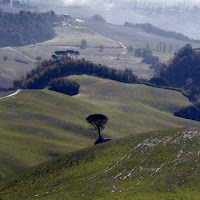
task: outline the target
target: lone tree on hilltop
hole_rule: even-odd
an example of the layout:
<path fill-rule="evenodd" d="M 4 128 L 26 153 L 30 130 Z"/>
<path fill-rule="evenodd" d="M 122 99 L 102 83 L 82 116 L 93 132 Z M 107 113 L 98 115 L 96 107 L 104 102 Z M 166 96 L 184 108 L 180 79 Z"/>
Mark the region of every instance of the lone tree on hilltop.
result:
<path fill-rule="evenodd" d="M 103 138 L 102 137 L 101 135 L 101 131 L 105 128 L 106 122 L 107 124 L 108 119 L 105 115 L 99 114 L 95 114 L 88 116 L 86 119 L 87 122 L 91 124 L 98 133 L 99 135 L 99 139 Z"/>
<path fill-rule="evenodd" d="M 85 49 L 87 45 L 87 43 L 85 39 L 82 39 L 81 42 L 80 49 Z"/>

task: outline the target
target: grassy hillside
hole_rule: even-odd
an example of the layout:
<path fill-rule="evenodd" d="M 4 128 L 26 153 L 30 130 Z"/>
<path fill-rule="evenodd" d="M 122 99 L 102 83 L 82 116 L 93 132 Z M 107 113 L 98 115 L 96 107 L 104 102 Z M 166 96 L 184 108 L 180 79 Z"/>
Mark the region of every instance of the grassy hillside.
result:
<path fill-rule="evenodd" d="M 125 49 L 119 48 L 105 48 L 102 53 L 101 51 L 100 53 L 99 48 L 94 48 L 88 47 L 85 49 L 80 49 L 79 47 L 67 46 L 59 46 L 43 45 L 43 43 L 41 44 L 37 44 L 33 46 L 29 46 L 19 47 L 15 49 L 19 50 L 27 55 L 32 58 L 36 58 L 37 56 L 41 56 L 43 61 L 45 59 L 49 59 L 51 56 L 55 51 L 72 49 L 80 52 L 80 54 L 79 58 L 84 58 L 93 62 L 94 63 L 99 64 L 99 63 L 116 69 L 120 69 L 125 70 L 126 68 L 131 69 L 132 69 L 134 74 L 135 74 L 139 77 L 146 78 L 150 78 L 154 75 L 154 71 L 148 67 L 150 66 L 146 64 L 142 62 L 141 63 L 142 58 L 135 57 L 133 53 L 127 53 Z M 118 54 L 120 57 L 119 61 L 118 58 Z"/>
<path fill-rule="evenodd" d="M 143 48 L 147 46 L 145 45 L 149 42 L 150 48 L 156 48 L 156 46 L 160 41 L 164 43 L 166 43 L 167 46 L 171 44 L 181 47 L 185 45 L 187 42 L 180 41 L 178 40 L 160 36 L 149 33 L 147 33 L 141 29 L 140 28 L 121 26 L 123 25 L 116 25 L 108 23 L 94 23 L 89 20 L 87 20 L 83 23 L 78 23 L 77 21 L 77 25 L 86 27 L 105 36 L 109 37 L 113 39 L 122 41 L 127 46 L 131 45 L 136 48 Z M 194 43 L 193 44 L 193 45 L 198 47 L 199 45 L 200 44 Z"/>
<path fill-rule="evenodd" d="M 16 79 L 23 75 L 28 70 L 35 68 L 35 64 L 34 64 L 36 57 L 41 57 L 42 60 L 49 59 L 54 52 L 60 50 L 74 49 L 80 51 L 81 56 L 97 64 L 101 63 L 117 69 L 123 69 L 127 68 L 132 69 L 137 76 L 144 78 L 151 78 L 154 74 L 153 70 L 149 69 L 149 65 L 142 63 L 140 58 L 135 57 L 133 53 L 127 53 L 126 48 L 117 48 L 121 46 L 118 41 L 120 41 L 127 46 L 132 46 L 136 48 L 146 47 L 146 44 L 149 43 L 151 49 L 161 41 L 166 43 L 167 47 L 171 44 L 181 47 L 185 45 L 185 42 L 178 41 L 167 38 L 160 37 L 145 33 L 144 31 L 134 28 L 103 23 L 92 23 L 86 20 L 83 24 L 83 22 L 79 23 L 77 22 L 68 27 L 56 27 L 55 29 L 57 36 L 51 40 L 33 45 L 12 48 L 0 48 L 0 86 L 6 87 L 12 84 L 13 79 Z M 172 57 L 173 53 L 166 52 L 165 54 L 162 53 L 154 54 L 159 56 L 162 62 L 167 62 Z M 80 45 L 82 39 L 86 40 L 89 47 L 82 50 L 76 47 Z M 102 44 L 105 48 L 103 52 L 100 52 L 98 47 Z M 6 62 L 2 60 L 5 55 L 9 56 Z M 18 62 L 14 59 L 18 59 L 26 63 Z M 118 55 L 120 59 L 118 60 Z"/>
<path fill-rule="evenodd" d="M 98 47 L 101 45 L 103 45 L 105 47 L 119 47 L 119 44 L 115 41 L 109 38 L 104 36 L 88 30 L 81 27 L 73 27 L 69 28 L 57 27 L 55 28 L 57 36 L 55 39 L 42 43 L 45 45 L 60 46 L 71 45 L 75 45 L 80 46 L 82 38 L 83 39 L 85 39 L 87 43 L 88 46 L 94 47 Z"/>
<path fill-rule="evenodd" d="M 121 69 L 129 68 L 139 77 L 151 79 L 155 71 L 149 69 L 149 65 L 142 63 L 140 58 L 135 57 L 133 53 L 127 53 L 126 48 L 117 48 L 121 46 L 119 42 L 120 41 L 126 46 L 132 46 L 135 48 L 144 48 L 148 42 L 151 49 L 155 49 L 159 42 L 166 43 L 167 50 L 170 44 L 174 44 L 174 50 L 183 46 L 187 43 L 176 40 L 145 33 L 141 29 L 116 25 L 105 23 L 95 23 L 88 20 L 83 21 L 85 22 L 73 22 L 69 27 L 56 27 L 55 29 L 57 36 L 51 40 L 33 45 L 12 48 L 0 48 L 0 86 L 6 87 L 12 84 L 13 79 L 16 79 L 23 75 L 28 70 L 35 68 L 35 60 L 38 56 L 42 58 L 42 60 L 49 59 L 54 51 L 72 49 L 80 51 L 81 57 L 84 57 L 89 60 L 98 64 L 100 63 L 114 68 Z M 174 52 L 158 53 L 154 51 L 154 55 L 159 56 L 162 62 L 166 62 L 172 57 Z M 81 50 L 76 46 L 79 46 L 82 39 L 86 40 L 89 47 L 85 49 Z M 105 48 L 103 52 L 100 52 L 98 47 L 102 44 Z M 15 61 L 16 57 L 19 60 L 25 61 L 27 63 L 17 62 Z M 9 56 L 6 62 L 2 59 L 5 55 Z M 193 47 L 199 47 L 199 46 L 193 43 Z"/>
<path fill-rule="evenodd" d="M 92 200 L 96 199 L 100 200 L 107 199 L 112 200 L 116 199 L 127 200 L 167 200 L 169 199 L 178 200 L 182 199 L 187 200 L 198 200 L 200 195 L 199 186 L 200 188 L 199 180 L 200 176 L 199 171 L 199 165 L 200 159 L 199 155 L 200 149 L 199 143 L 200 135 L 200 131 L 196 129 L 181 129 L 177 130 L 172 130 L 141 134 L 134 137 L 103 144 L 76 152 L 33 168 L 21 173 L 1 182 L 0 191 L 0 198 L 5 200 L 32 199 L 43 199 L 47 200 L 56 199 L 67 199 L 71 200 L 86 199 Z"/>
<path fill-rule="evenodd" d="M 89 114 L 100 113 L 105 114 L 109 119 L 108 124 L 102 134 L 107 137 L 120 138 L 148 131 L 188 126 L 199 126 L 200 123 L 193 121 L 175 117 L 173 115 L 173 111 L 178 109 L 183 106 L 190 105 L 188 99 L 178 92 L 149 87 L 142 85 L 132 85 L 86 76 L 72 76 L 72 78 L 80 82 L 81 90 L 79 95 L 72 97 L 62 94 L 46 90 L 24 90 L 16 96 L 6 99 L 0 100 L 0 158 L 0 177 L 3 178 L 27 168 L 44 162 L 51 159 L 88 146 L 92 146 L 97 136 L 87 123 L 85 119 Z"/>
<path fill-rule="evenodd" d="M 0 86 L 2 87 L 6 87 L 11 85 L 14 79 L 18 78 L 23 75 L 29 70 L 35 68 L 36 64 L 34 63 L 37 62 L 19 51 L 15 49 L 8 47 L 6 48 L 0 48 Z M 6 55 L 8 59 L 4 60 L 4 58 Z"/>

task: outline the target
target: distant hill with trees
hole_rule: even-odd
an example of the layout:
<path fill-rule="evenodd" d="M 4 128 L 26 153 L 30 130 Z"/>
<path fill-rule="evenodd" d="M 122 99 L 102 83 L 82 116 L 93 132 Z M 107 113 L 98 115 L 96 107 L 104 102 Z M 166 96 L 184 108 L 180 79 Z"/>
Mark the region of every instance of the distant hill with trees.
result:
<path fill-rule="evenodd" d="M 95 14 L 97 15 L 93 15 L 91 18 L 91 20 L 97 22 L 101 22 L 106 23 L 106 21 L 101 15 Z"/>
<path fill-rule="evenodd" d="M 45 87 L 49 86 L 50 81 L 57 78 L 62 77 L 73 75 L 81 75 L 83 74 L 95 76 L 102 78 L 114 80 L 121 82 L 128 83 L 134 83 L 138 81 L 137 77 L 133 74 L 132 70 L 127 69 L 124 71 L 111 68 L 98 64 L 98 65 L 84 59 L 84 58 L 80 60 L 76 59 L 74 59 L 68 56 L 66 58 L 65 54 L 67 55 L 68 51 L 61 51 L 59 52 L 55 52 L 55 54 L 57 53 L 58 54 L 62 53 L 63 55 L 59 57 L 54 55 L 52 55 L 53 60 L 47 60 L 38 65 L 36 69 L 31 70 L 31 71 L 26 73 L 26 75 L 19 80 L 15 80 L 14 83 L 14 88 L 33 89 L 41 89 Z"/>
<path fill-rule="evenodd" d="M 168 38 L 172 38 L 177 40 L 189 42 L 193 42 L 200 43 L 200 40 L 197 40 L 191 39 L 187 36 L 184 35 L 184 34 L 173 32 L 175 31 L 166 31 L 159 28 L 149 23 L 143 23 L 145 24 L 140 23 L 134 24 L 129 22 L 125 22 L 124 25 L 124 26 L 138 28 L 143 30 L 144 31 L 148 33 L 154 34 L 160 36 L 166 37 Z"/>
<path fill-rule="evenodd" d="M 182 88 L 194 104 L 194 106 L 186 107 L 188 108 L 183 108 L 175 113 L 176 116 L 184 117 L 185 118 L 200 121 L 200 50 L 198 49 L 193 49 L 190 43 L 185 46 L 179 52 L 175 54 L 173 59 L 171 59 L 170 63 L 167 65 L 164 64 L 161 68 L 159 75 L 160 78 L 165 79 L 169 86 L 174 87 Z"/>
<path fill-rule="evenodd" d="M 53 11 L 46 13 L 42 13 L 40 14 L 22 11 L 16 14 L 11 13 L 7 13 L 1 10 L 0 11 L 0 47 L 13 46 L 20 46 L 24 45 L 33 44 L 37 42 L 42 42 L 51 39 L 55 36 L 55 32 L 52 26 L 52 25 L 57 19 L 57 17 Z"/>
<path fill-rule="evenodd" d="M 178 53 L 175 53 L 174 58 L 170 61 L 168 65 L 163 65 L 160 72 L 160 77 L 165 78 L 168 82 L 170 86 L 182 88 L 186 90 L 192 89 L 193 87 L 200 88 L 200 51 L 197 50 L 192 48 L 191 44 L 188 44 L 182 48 Z"/>

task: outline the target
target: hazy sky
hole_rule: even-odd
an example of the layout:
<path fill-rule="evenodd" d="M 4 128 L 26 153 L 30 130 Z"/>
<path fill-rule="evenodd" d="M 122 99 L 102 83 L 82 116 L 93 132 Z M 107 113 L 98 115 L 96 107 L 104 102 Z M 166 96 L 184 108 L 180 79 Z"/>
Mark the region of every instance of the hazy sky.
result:
<path fill-rule="evenodd" d="M 102 0 L 78 0 L 80 1 L 74 0 L 63 0 L 68 4 L 93 4 L 102 2 Z M 193 2 L 200 3 L 200 0 L 145 0 L 145 2 L 171 2 L 169 3 L 173 2 L 175 3 L 182 2 Z M 132 2 L 136 1 L 140 2 L 140 0 L 117 0 L 119 1 L 124 2 L 122 1 L 128 2 Z M 108 2 L 113 2 L 111 1 L 115 2 L 116 0 L 105 0 Z"/>

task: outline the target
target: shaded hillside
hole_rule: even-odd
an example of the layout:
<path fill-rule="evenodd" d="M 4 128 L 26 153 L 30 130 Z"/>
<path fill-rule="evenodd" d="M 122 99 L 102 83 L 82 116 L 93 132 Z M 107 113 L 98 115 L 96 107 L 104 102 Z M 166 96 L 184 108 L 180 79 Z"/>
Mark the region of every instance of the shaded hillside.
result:
<path fill-rule="evenodd" d="M 56 18 L 55 14 L 52 12 L 49 14 L 39 14 L 22 11 L 21 11 L 17 14 L 7 13 L 1 10 L 0 11 L 0 47 L 11 46 L 21 46 L 30 44 L 34 44 L 37 42 L 42 42 L 46 40 L 52 39 L 55 35 L 55 33 L 52 27 L 51 23 L 53 23 Z"/>
<path fill-rule="evenodd" d="M 194 127 L 200 126 L 200 123 L 194 121 L 178 118 L 173 116 L 173 112 L 185 106 L 191 105 L 187 98 L 178 92 L 151 87 L 143 85 L 134 84 L 126 84 L 114 81 L 88 76 L 71 76 L 70 79 L 74 80 L 80 84 L 80 94 L 72 97 L 67 95 L 47 90 L 24 90 L 15 97 L 0 100 L 0 136 L 1 140 L 0 151 L 0 177 L 3 178 L 12 175 L 29 167 L 34 166 L 59 156 L 93 145 L 98 136 L 91 128 L 85 119 L 91 114 L 100 113 L 106 115 L 109 119 L 106 127 L 102 134 L 105 137 L 110 137 L 114 139 L 149 131 L 187 126 Z"/>
<path fill-rule="evenodd" d="M 195 121 L 200 121 L 200 104 L 198 103 L 196 104 L 191 106 L 185 107 L 184 107 L 180 109 L 174 113 L 175 116 L 182 117 L 188 119 L 197 120 Z"/>
<path fill-rule="evenodd" d="M 3 199 L 15 200 L 22 199 L 42 199 L 49 200 L 57 198 L 73 200 L 84 199 L 90 200 L 99 199 L 124 199 L 138 200 L 142 199 L 149 200 L 155 199 L 164 200 L 171 199 L 198 200 L 200 195 L 199 188 L 200 187 L 199 180 L 200 176 L 199 171 L 199 165 L 200 159 L 199 155 L 200 149 L 199 145 L 200 133 L 198 129 L 180 130 L 172 130 L 143 134 L 133 137 L 97 146 L 79 151 L 33 168 L 21 173 L 1 182 L 0 191 L 0 197 Z"/>
<path fill-rule="evenodd" d="M 197 40 L 191 39 L 187 36 L 184 35 L 180 33 L 177 33 L 173 31 L 166 31 L 154 26 L 153 25 L 149 23 L 139 24 L 138 23 L 136 24 L 131 23 L 127 22 L 126 23 L 125 21 L 124 26 L 136 28 L 139 28 L 148 33 L 149 33 L 160 36 L 165 37 L 171 38 L 182 41 L 191 42 L 195 42 L 200 43 L 200 40 Z"/>
<path fill-rule="evenodd" d="M 10 47 L 0 48 L 0 86 L 3 87 L 7 87 L 11 86 L 14 80 L 14 79 L 18 79 L 19 77 L 23 76 L 25 72 L 32 69 L 36 67 L 36 60 L 32 59 L 25 54 L 17 50 Z"/>
<path fill-rule="evenodd" d="M 186 36 L 182 36 L 186 38 L 187 38 L 186 40 L 181 40 L 180 41 L 178 36 L 177 38 L 178 33 L 175 33 L 176 37 L 168 37 L 166 33 L 166 35 L 159 34 L 161 35 L 157 35 L 153 33 L 152 32 L 148 33 L 141 27 L 132 27 L 121 25 L 116 25 L 108 23 L 95 23 L 89 20 L 85 20 L 85 22 L 83 23 L 79 23 L 77 22 L 76 24 L 81 27 L 86 27 L 95 32 L 115 40 L 120 41 L 126 46 L 132 46 L 135 48 L 142 48 L 146 47 L 147 43 L 149 44 L 150 48 L 156 50 L 158 45 L 162 42 L 164 45 L 164 42 L 169 50 L 169 46 L 173 45 L 173 51 L 175 51 L 179 48 L 183 46 L 188 42 L 187 40 L 189 38 Z M 192 40 L 189 42 L 192 42 L 195 47 L 199 47 L 199 43 L 194 43 L 196 42 Z"/>

